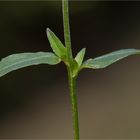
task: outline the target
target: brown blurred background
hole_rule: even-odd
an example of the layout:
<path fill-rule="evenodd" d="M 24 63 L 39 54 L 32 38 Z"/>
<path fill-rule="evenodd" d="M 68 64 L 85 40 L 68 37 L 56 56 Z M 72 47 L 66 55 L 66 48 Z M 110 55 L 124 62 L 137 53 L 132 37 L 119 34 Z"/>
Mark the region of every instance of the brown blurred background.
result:
<path fill-rule="evenodd" d="M 1 78 L 0 79 L 0 138 L 27 138 L 66 139 L 73 138 L 71 114 L 71 107 L 65 68 L 63 64 L 53 66 L 43 65 L 28 67 L 9 74 Z M 131 56 L 105 69 L 99 70 L 91 70 L 86 69 L 82 71 L 77 82 L 77 89 L 81 138 L 86 139 L 94 139 L 98 138 L 107 139 L 119 138 L 126 139 L 140 139 L 140 56 Z M 140 49 L 140 2 L 114 1 L 110 1 L 106 2 L 102 1 L 70 1 L 70 15 L 72 42 L 74 56 L 83 47 L 87 48 L 86 58 L 95 57 L 122 48 L 135 48 Z M 64 43 L 63 34 L 63 27 L 61 7 L 61 1 L 6 1 L 0 1 L 0 58 L 1 58 L 13 53 L 44 51 L 51 51 L 46 35 L 46 27 L 49 27 Z"/>

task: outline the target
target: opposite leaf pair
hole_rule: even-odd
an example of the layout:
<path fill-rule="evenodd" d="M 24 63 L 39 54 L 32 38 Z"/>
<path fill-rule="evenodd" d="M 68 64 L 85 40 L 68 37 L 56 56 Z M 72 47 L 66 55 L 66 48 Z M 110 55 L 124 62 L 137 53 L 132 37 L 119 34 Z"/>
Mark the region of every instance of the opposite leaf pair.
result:
<path fill-rule="evenodd" d="M 75 58 L 76 59 L 72 58 L 69 60 L 67 55 L 68 53 L 67 54 L 67 49 L 62 43 L 59 39 L 51 30 L 47 28 L 47 36 L 50 43 L 50 45 L 54 53 L 68 66 L 70 66 L 72 72 L 72 76 L 75 77 L 78 73 L 80 69 L 81 65 L 82 64 L 85 53 L 85 48 L 80 51 Z"/>
<path fill-rule="evenodd" d="M 69 61 L 67 54 L 68 56 L 67 49 L 62 43 L 59 39 L 51 30 L 47 28 L 46 33 L 47 31 L 47 36 L 50 43 L 50 45 L 53 51 L 65 64 L 71 68 L 72 73 L 73 77 L 77 75 L 80 69 L 81 65 L 82 64 L 85 53 L 85 48 L 80 51 L 75 58 L 76 59 L 72 58 Z"/>
<path fill-rule="evenodd" d="M 66 48 L 59 39 L 51 30 L 47 29 L 47 34 L 51 47 L 52 48 L 54 53 L 50 52 L 44 52 L 28 53 L 24 53 L 14 54 L 4 58 L 0 61 L 0 77 L 1 77 L 12 71 L 25 67 L 33 65 L 44 64 L 54 65 L 60 63 L 62 60 L 67 66 L 70 65 L 73 75 L 73 77 L 77 76 L 80 70 L 81 70 L 84 68 L 88 68 L 97 69 L 104 68 L 119 60 L 120 60 L 128 56 L 136 54 L 140 54 L 140 50 L 136 49 L 125 49 L 116 51 L 99 57 L 93 59 L 89 59 L 83 62 L 83 61 L 85 54 L 85 48 L 82 49 L 76 56 L 76 57 L 71 59 L 70 62 L 68 61 L 67 56 L 67 50 Z"/>
<path fill-rule="evenodd" d="M 86 60 L 83 64 L 83 60 L 85 55 L 85 48 L 83 48 L 76 56 L 74 59 L 72 58 L 73 65 L 75 65 L 73 72 L 73 76 L 76 76 L 80 70 L 84 68 L 88 68 L 97 69 L 104 68 L 119 60 L 120 60 L 128 56 L 136 54 L 140 54 L 140 50 L 136 49 L 124 49 L 116 51 L 113 52 L 96 58 L 92 59 L 93 58 Z M 67 59 L 67 51 L 63 44 L 62 43 L 50 29 L 47 29 L 47 35 L 51 46 L 55 54 L 62 59 L 63 62 L 63 59 L 66 64 L 69 63 Z"/>

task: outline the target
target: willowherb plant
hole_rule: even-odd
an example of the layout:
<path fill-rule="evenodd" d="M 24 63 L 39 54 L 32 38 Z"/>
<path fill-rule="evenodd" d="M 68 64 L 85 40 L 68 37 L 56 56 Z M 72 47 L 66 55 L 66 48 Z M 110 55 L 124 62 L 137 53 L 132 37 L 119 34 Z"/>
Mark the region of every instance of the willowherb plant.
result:
<path fill-rule="evenodd" d="M 68 0 L 62 0 L 62 4 L 63 20 L 64 31 L 65 45 L 61 42 L 57 36 L 48 28 L 46 29 L 48 39 L 53 52 L 43 52 L 29 53 L 25 53 L 13 54 L 7 57 L 3 58 L 0 62 L 0 77 L 1 77 L 12 71 L 28 66 L 42 64 L 56 65 L 62 61 L 66 66 L 68 73 L 68 79 L 69 83 L 70 93 L 72 108 L 73 123 L 74 135 L 74 139 L 76 140 L 80 139 L 79 133 L 78 112 L 77 102 L 76 89 L 76 80 L 80 71 L 85 68 L 99 69 L 104 68 L 128 56 L 136 54 L 140 54 L 140 50 L 136 49 L 124 49 L 116 51 L 96 58 L 91 58 L 83 62 L 86 50 L 85 48 L 81 49 L 81 51 L 77 53 L 76 57 L 73 57 L 72 53 L 71 42 L 70 32 L 69 21 Z"/>

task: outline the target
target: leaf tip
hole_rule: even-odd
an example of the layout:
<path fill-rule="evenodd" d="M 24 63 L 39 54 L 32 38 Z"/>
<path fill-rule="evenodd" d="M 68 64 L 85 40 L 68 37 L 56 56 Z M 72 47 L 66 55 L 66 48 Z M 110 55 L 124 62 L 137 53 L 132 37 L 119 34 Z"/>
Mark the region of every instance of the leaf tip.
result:
<path fill-rule="evenodd" d="M 47 32 L 51 30 L 47 27 L 46 30 Z"/>
<path fill-rule="evenodd" d="M 46 30 L 47 36 L 51 30 L 48 28 L 46 28 Z"/>
<path fill-rule="evenodd" d="M 86 52 L 86 48 L 84 48 L 82 49 L 84 53 Z"/>

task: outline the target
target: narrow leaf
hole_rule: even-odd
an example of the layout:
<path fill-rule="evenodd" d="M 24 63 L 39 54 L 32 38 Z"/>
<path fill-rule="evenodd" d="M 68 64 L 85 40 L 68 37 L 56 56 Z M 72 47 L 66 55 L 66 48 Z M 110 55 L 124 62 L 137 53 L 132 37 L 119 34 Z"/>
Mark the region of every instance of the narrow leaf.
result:
<path fill-rule="evenodd" d="M 111 53 L 92 59 L 89 59 L 83 63 L 82 68 L 90 68 L 97 69 L 104 68 L 124 58 L 128 56 L 136 54 L 140 54 L 140 50 L 136 49 L 124 49 L 116 51 L 115 51 Z"/>
<path fill-rule="evenodd" d="M 81 66 L 82 63 L 84 58 L 86 49 L 84 47 L 83 49 L 79 51 L 75 58 L 75 59 L 79 66 Z"/>
<path fill-rule="evenodd" d="M 47 29 L 47 36 L 50 43 L 50 45 L 54 53 L 61 58 L 64 59 L 66 58 L 66 49 L 62 43 L 56 35 L 48 28 Z"/>
<path fill-rule="evenodd" d="M 12 71 L 28 66 L 42 64 L 46 64 L 53 65 L 57 64 L 61 61 L 57 56 L 52 53 L 48 52 L 39 52 L 35 53 L 24 53 L 14 54 L 4 58 L 0 61 L 0 77 Z"/>

